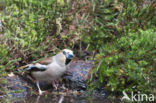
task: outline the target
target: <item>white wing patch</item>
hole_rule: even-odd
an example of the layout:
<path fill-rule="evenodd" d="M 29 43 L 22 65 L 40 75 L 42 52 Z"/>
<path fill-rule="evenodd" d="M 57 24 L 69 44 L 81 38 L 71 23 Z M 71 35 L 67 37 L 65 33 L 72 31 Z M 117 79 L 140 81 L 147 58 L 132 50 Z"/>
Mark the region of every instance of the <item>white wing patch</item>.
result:
<path fill-rule="evenodd" d="M 33 65 L 35 64 L 31 64 L 25 69 L 28 71 L 44 71 L 48 69 L 49 68 L 45 65 L 42 65 L 38 63 L 37 64 Z"/>
<path fill-rule="evenodd" d="M 48 68 L 46 67 L 48 66 L 37 63 L 35 66 L 35 67 L 40 68 Z"/>

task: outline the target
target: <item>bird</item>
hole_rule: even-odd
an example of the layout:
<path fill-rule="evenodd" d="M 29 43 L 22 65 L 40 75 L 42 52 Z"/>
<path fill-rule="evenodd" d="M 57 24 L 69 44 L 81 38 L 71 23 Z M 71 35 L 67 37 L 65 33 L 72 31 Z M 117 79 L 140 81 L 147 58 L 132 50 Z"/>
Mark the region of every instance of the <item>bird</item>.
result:
<path fill-rule="evenodd" d="M 35 81 L 38 89 L 39 95 L 42 95 L 44 91 L 41 90 L 39 84 L 40 81 L 46 81 L 55 83 L 54 81 L 61 77 L 66 71 L 67 69 L 67 65 L 70 63 L 74 56 L 73 51 L 69 49 L 64 49 L 62 50 L 58 53 L 55 55 L 51 57 L 46 58 L 35 63 L 29 64 L 21 67 L 18 69 L 25 69 L 31 76 Z"/>

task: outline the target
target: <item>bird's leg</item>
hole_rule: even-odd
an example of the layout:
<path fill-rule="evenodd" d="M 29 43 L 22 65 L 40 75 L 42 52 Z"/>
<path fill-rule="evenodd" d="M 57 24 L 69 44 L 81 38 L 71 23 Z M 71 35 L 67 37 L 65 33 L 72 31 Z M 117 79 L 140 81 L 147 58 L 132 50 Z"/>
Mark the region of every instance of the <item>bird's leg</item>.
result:
<path fill-rule="evenodd" d="M 55 89 L 56 91 L 58 88 L 58 84 L 54 79 L 52 82 L 52 85 Z"/>
<path fill-rule="evenodd" d="M 37 80 L 36 84 L 38 88 L 39 92 L 39 95 L 42 95 L 43 91 L 40 89 L 39 82 Z"/>

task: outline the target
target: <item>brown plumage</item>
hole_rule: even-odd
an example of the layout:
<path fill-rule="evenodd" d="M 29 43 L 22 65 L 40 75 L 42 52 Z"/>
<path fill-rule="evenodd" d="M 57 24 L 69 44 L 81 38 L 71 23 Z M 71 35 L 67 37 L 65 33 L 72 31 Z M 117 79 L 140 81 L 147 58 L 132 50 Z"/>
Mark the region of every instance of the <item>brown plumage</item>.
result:
<path fill-rule="evenodd" d="M 49 58 L 46 58 L 42 60 L 37 62 L 37 63 L 41 64 L 46 65 L 50 64 L 52 61 L 52 57 L 47 57 Z"/>

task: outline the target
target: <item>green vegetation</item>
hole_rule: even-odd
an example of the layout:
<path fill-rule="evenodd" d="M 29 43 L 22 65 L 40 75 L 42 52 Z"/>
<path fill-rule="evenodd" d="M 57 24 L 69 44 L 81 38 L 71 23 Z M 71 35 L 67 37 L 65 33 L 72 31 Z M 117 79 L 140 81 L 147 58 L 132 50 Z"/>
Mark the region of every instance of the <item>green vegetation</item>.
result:
<path fill-rule="evenodd" d="M 121 93 L 124 89 L 127 92 L 131 92 L 132 90 L 150 93 L 156 93 L 156 83 L 155 85 L 156 77 L 156 29 L 156 13 L 155 15 L 156 2 L 153 0 L 148 1 L 144 0 L 93 0 L 89 1 L 83 0 L 66 0 L 68 1 L 60 0 L 2 0 L 0 3 L 0 89 L 4 89 L 2 87 L 5 82 L 3 78 L 10 72 L 12 72 L 15 68 L 33 61 L 39 58 L 52 55 L 59 50 L 65 48 L 72 48 L 81 58 L 81 52 L 87 48 L 91 53 L 96 51 L 95 62 L 95 67 L 93 70 L 92 77 L 88 85 L 89 89 L 93 89 L 97 87 L 105 87 L 109 91 Z M 96 82 L 94 78 L 98 78 Z"/>
<path fill-rule="evenodd" d="M 125 0 L 117 2 L 111 2 L 109 0 L 106 2 L 96 2 L 95 7 L 94 18 L 96 26 L 92 26 L 92 30 L 90 35 L 84 35 L 85 37 L 84 42 L 91 44 L 90 50 L 95 50 L 95 47 L 98 52 L 95 58 L 95 62 L 96 66 L 93 77 L 97 77 L 98 81 L 92 83 L 92 79 L 89 88 L 101 87 L 105 87 L 107 91 L 108 90 L 118 93 L 122 93 L 122 91 L 126 91 L 127 93 L 133 91 L 139 91 L 143 93 L 156 93 L 155 89 L 156 85 L 156 80 L 155 76 L 156 72 L 155 67 L 156 69 L 156 33 L 155 24 L 156 20 L 154 10 L 155 12 L 155 3 L 151 2 L 143 7 L 144 1 L 135 1 Z"/>
<path fill-rule="evenodd" d="M 96 71 L 97 72 L 98 71 L 97 77 L 99 78 L 99 82 L 101 83 L 105 82 L 107 83 L 106 88 L 112 91 L 118 92 L 122 92 L 124 90 L 129 92 L 134 91 L 139 91 L 151 93 L 156 85 L 154 81 L 156 80 L 155 75 L 156 71 L 155 71 L 156 45 L 156 32 L 152 29 L 150 29 L 145 31 L 141 30 L 135 33 L 131 32 L 125 35 L 110 43 L 105 43 L 107 44 L 102 45 L 103 50 L 101 49 L 99 54 L 95 56 L 97 66 Z"/>

